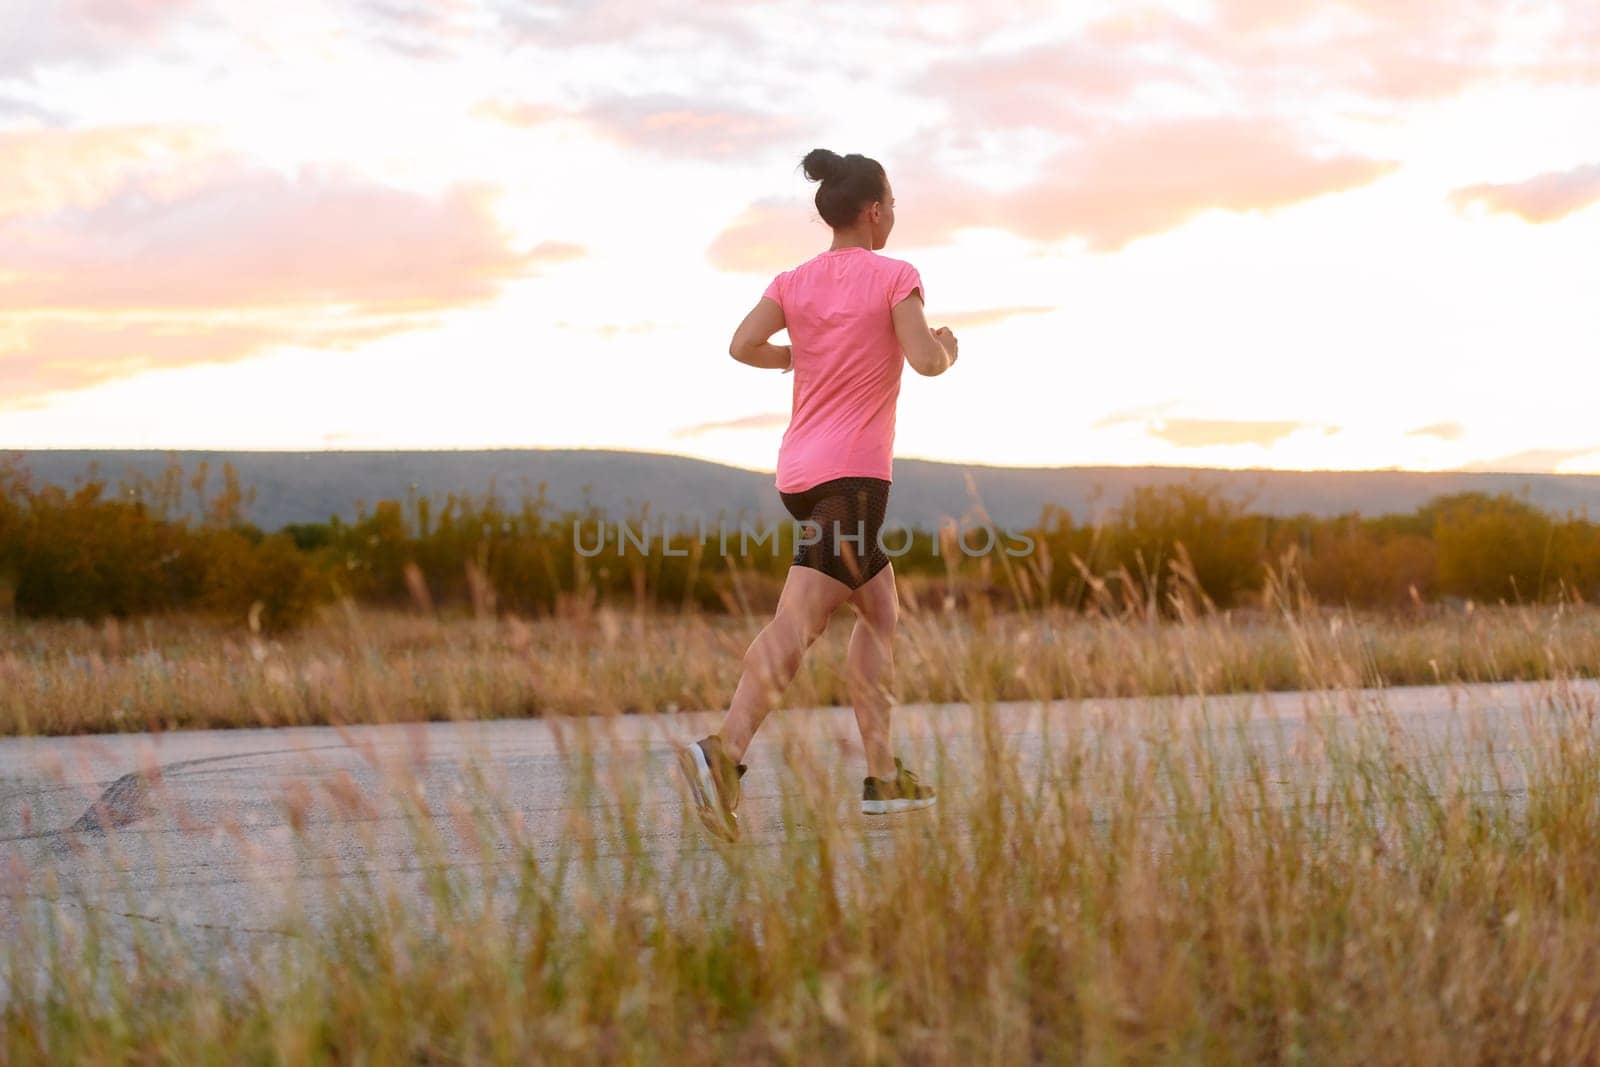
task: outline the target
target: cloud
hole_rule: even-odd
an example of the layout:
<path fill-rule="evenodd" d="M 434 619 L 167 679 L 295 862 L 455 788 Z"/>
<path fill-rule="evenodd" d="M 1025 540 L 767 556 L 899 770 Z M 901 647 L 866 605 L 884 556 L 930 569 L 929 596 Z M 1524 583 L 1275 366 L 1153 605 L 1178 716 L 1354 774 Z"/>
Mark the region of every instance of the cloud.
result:
<path fill-rule="evenodd" d="M 475 102 L 470 109 L 471 114 L 515 126 L 529 128 L 574 117 L 576 112 L 570 108 L 510 98 L 491 98 Z"/>
<path fill-rule="evenodd" d="M 784 427 L 788 424 L 790 417 L 788 413 L 762 413 L 728 420 L 705 422 L 674 430 L 671 436 L 677 439 L 697 437 L 712 432 L 722 430 L 748 430 L 757 429 L 764 430 Z"/>
<path fill-rule="evenodd" d="M 103 202 L 118 191 L 133 184 L 141 195 L 167 200 L 204 183 L 221 161 L 219 132 L 206 127 L 163 124 L 136 124 L 85 128 L 46 128 L 0 131 L 0 159 L 7 161 L 0 169 L 0 224 L 12 216 L 49 213 L 72 207 L 89 207 Z"/>
<path fill-rule="evenodd" d="M 1190 73 L 1190 89 L 1238 100 L 1284 100 L 1353 95 L 1381 105 L 1447 98 L 1477 81 L 1499 79 L 1510 73 L 1538 77 L 1536 60 L 1519 67 L 1503 58 L 1502 27 L 1515 20 L 1527 26 L 1526 16 L 1512 0 L 1462 6 L 1450 0 L 1408 0 L 1398 3 L 1375 0 L 1217 0 L 1207 18 L 1193 19 L 1168 11 L 1136 7 L 1089 25 L 1084 34 L 1098 48 L 1117 52 L 1144 50 L 1172 57 Z M 1551 32 L 1541 45 L 1555 48 L 1560 35 Z"/>
<path fill-rule="evenodd" d="M 499 283 L 576 254 L 569 244 L 517 253 L 498 229 L 489 206 L 492 189 L 460 185 L 433 198 L 390 188 L 333 169 L 303 168 L 292 177 L 239 166 L 178 197 L 154 203 L 143 188 L 129 185 L 101 204 L 38 216 L 14 217 L 0 223 L 0 307 L 15 309 L 155 309 L 341 305 L 363 312 L 424 310 L 484 301 L 496 294 Z"/>
<path fill-rule="evenodd" d="M 753 273 L 784 270 L 822 251 L 831 240 L 831 231 L 811 206 L 809 222 L 794 203 L 786 199 L 767 198 L 751 203 L 714 239 L 706 251 L 707 261 L 722 271 Z"/>
<path fill-rule="evenodd" d="M 1114 252 L 1138 238 L 1173 230 L 1207 210 L 1267 211 L 1369 183 L 1397 168 L 1397 163 L 1347 154 L 1315 154 L 1281 121 L 1226 118 L 1190 118 L 1108 126 L 1082 144 L 1059 154 L 1044 167 L 1044 177 L 1012 190 L 994 193 L 960 180 L 926 171 L 895 182 L 898 221 L 891 239 L 896 247 L 930 247 L 948 242 L 960 229 L 993 227 L 1036 242 L 1080 238 L 1091 251 Z M 763 199 L 748 205 L 712 242 L 705 253 L 712 264 L 727 271 L 765 272 L 786 269 L 825 248 L 832 236 L 813 208 L 805 213 L 791 200 Z"/>
<path fill-rule="evenodd" d="M 1451 201 L 1460 209 L 1478 205 L 1495 212 L 1514 214 L 1532 223 L 1546 223 L 1560 219 L 1600 200 L 1600 164 L 1589 164 L 1562 171 L 1544 173 L 1522 181 L 1502 184 L 1484 183 L 1457 189 L 1451 193 Z"/>
<path fill-rule="evenodd" d="M 600 133 L 627 147 L 646 149 L 663 155 L 684 156 L 715 160 L 738 159 L 781 145 L 791 145 L 811 134 L 812 124 L 787 115 L 771 114 L 738 107 L 712 105 L 685 97 L 658 95 L 612 96 L 590 101 L 578 114 Z"/>
<path fill-rule="evenodd" d="M 31 101 L 8 95 L 0 95 L 0 120 L 16 117 L 20 117 L 51 125 L 59 125 L 65 123 L 66 119 L 63 115 L 45 108 Z"/>
<path fill-rule="evenodd" d="M 578 121 L 596 135 L 628 149 L 642 149 L 662 156 L 716 161 L 743 160 L 781 145 L 791 147 L 808 139 L 815 130 L 814 124 L 788 115 L 775 114 L 670 94 L 604 95 L 575 108 L 509 98 L 490 98 L 474 104 L 471 110 L 475 115 L 525 129 L 563 121 Z"/>
<path fill-rule="evenodd" d="M 647 320 L 626 324 L 606 323 L 598 325 L 575 323 L 565 319 L 558 319 L 551 324 L 557 328 L 581 331 L 608 338 L 624 335 L 644 335 L 667 329 L 674 328 L 676 324 L 669 324 Z"/>
<path fill-rule="evenodd" d="M 345 350 L 392 333 L 413 329 L 437 320 L 369 320 L 352 324 L 270 321 L 261 323 L 216 321 L 197 316 L 125 321 L 111 317 L 79 318 L 42 318 L 17 325 L 0 338 L 0 410 L 35 406 L 41 396 L 92 386 L 145 371 L 199 364 L 235 362 L 276 346 L 298 345 L 330 350 Z"/>
<path fill-rule="evenodd" d="M 158 29 L 177 15 L 196 6 L 192 0 L 68 0 L 59 5 L 82 22 L 135 35 L 146 35 Z"/>
<path fill-rule="evenodd" d="M 494 220 L 490 187 L 463 184 L 429 196 L 383 186 L 346 171 L 308 166 L 288 175 L 258 170 L 234 156 L 205 156 L 187 131 L 123 130 L 21 140 L 36 167 L 0 179 L 0 370 L 6 406 L 25 405 L 43 394 L 85 387 L 149 369 L 238 360 L 282 344 L 340 349 L 437 322 L 444 311 L 489 302 L 505 282 L 587 254 L 583 246 L 549 239 L 525 251 L 514 248 Z M 65 159 L 84 164 L 44 194 L 26 175 L 45 176 Z M 161 169 L 181 158 L 181 174 Z"/>
<path fill-rule="evenodd" d="M 1019 316 L 1045 314 L 1056 312 L 1060 308 L 1053 306 L 1009 306 L 986 309 L 946 313 L 941 313 L 936 316 L 939 325 L 948 326 L 952 329 L 984 326 Z"/>
<path fill-rule="evenodd" d="M 1181 448 L 1191 448 L 1251 444 L 1267 447 L 1301 429 L 1315 428 L 1303 422 L 1291 421 L 1210 420 L 1200 419 L 1163 419 L 1148 425 L 1146 429 L 1147 434 Z"/>
<path fill-rule="evenodd" d="M 1062 132 L 1078 123 L 1087 108 L 1120 103 L 1155 81 L 1187 78 L 1177 64 L 1141 53 L 1105 47 L 1083 35 L 1076 39 L 1043 44 L 998 54 L 978 55 L 937 62 L 911 81 L 910 87 L 920 95 L 941 97 L 950 109 L 953 126 L 978 129 L 1036 127 Z"/>
<path fill-rule="evenodd" d="M 545 240 L 532 248 L 527 255 L 531 261 L 544 265 L 572 261 L 586 257 L 589 253 L 586 247 L 577 243 L 552 240 Z"/>
<path fill-rule="evenodd" d="M 535 5 L 524 0 L 488 0 L 487 7 L 498 23 L 495 34 L 516 44 L 538 48 L 625 44 L 632 55 L 643 58 L 664 50 L 690 53 L 709 44 L 719 44 L 745 51 L 761 47 L 762 35 L 749 22 L 746 12 L 735 5 L 683 2 L 664 6 L 640 3 L 635 0 L 555 0 Z"/>
<path fill-rule="evenodd" d="M 987 220 L 1033 240 L 1083 239 L 1090 250 L 1115 251 L 1138 238 L 1174 229 L 1207 210 L 1266 211 L 1366 184 L 1397 168 L 1397 163 L 1348 154 L 1319 156 L 1303 146 L 1289 127 L 1274 120 L 1208 118 L 1168 120 L 1115 128 L 1079 150 L 1065 152 L 1049 165 L 1044 179 L 999 198 L 999 213 L 987 212 Z"/>
<path fill-rule="evenodd" d="M 1464 434 L 1464 428 L 1460 423 L 1452 422 L 1440 422 L 1408 431 L 1407 436 L 1416 437 L 1430 436 L 1449 441 L 1459 440 Z"/>
<path fill-rule="evenodd" d="M 1600 8 L 1589 0 L 1567 0 L 1559 6 L 1563 16 L 1555 35 L 1557 47 L 1540 56 L 1537 73 L 1544 76 L 1543 80 L 1557 84 L 1600 85 Z"/>
<path fill-rule="evenodd" d="M 474 0 L 362 0 L 349 4 L 336 8 L 348 15 L 357 30 L 371 43 L 411 59 L 428 61 L 453 59 L 481 32 L 480 5 Z"/>
<path fill-rule="evenodd" d="M 197 7 L 195 0 L 52 0 L 48 3 L 0 3 L 0 80 L 27 78 L 39 69 L 55 65 L 98 64 L 148 46 L 170 25 Z"/>
<path fill-rule="evenodd" d="M 1472 462 L 1455 469 L 1465 472 L 1526 473 L 1554 473 L 1561 464 L 1569 460 L 1599 454 L 1600 445 L 1575 449 L 1533 449 L 1489 459 Z"/>
<path fill-rule="evenodd" d="M 1227 420 L 1166 417 L 1165 413 L 1179 403 L 1174 400 L 1109 414 L 1095 421 L 1091 428 L 1099 431 L 1125 425 L 1140 425 L 1145 435 L 1162 440 L 1182 448 L 1196 448 L 1250 444 L 1267 447 L 1292 434 L 1304 430 L 1320 430 L 1328 437 L 1342 432 L 1342 427 L 1287 420 Z"/>
<path fill-rule="evenodd" d="M 1159 403 L 1112 413 L 1105 416 L 1093 423 L 1091 428 L 1095 430 L 1106 429 L 1121 425 L 1140 423 L 1150 419 L 1158 418 L 1178 405 L 1178 400 L 1167 400 Z"/>
<path fill-rule="evenodd" d="M 1498 0 L 1465 6 L 1448 0 L 1219 0 L 1194 17 L 1151 5 L 1116 5 L 1110 13 L 1084 22 L 1059 40 L 1039 39 L 1049 32 L 1020 19 L 988 26 L 988 34 L 1029 41 L 1024 47 L 988 48 L 983 35 L 970 35 L 958 58 L 937 60 L 907 82 L 919 98 L 941 100 L 950 120 L 931 135 L 940 146 L 925 153 L 931 157 L 969 154 L 976 162 L 1010 146 L 1002 139 L 1011 132 L 1043 131 L 1054 136 L 1104 140 L 1107 132 L 1133 128 L 1153 109 L 1187 112 L 1190 118 L 1263 123 L 1269 114 L 1294 117 L 1283 128 L 1296 128 L 1321 105 L 1353 99 L 1369 110 L 1451 97 L 1476 82 L 1518 77 L 1530 81 L 1548 78 L 1548 62 L 1567 46 L 1553 24 L 1534 26 L 1513 0 Z M 1518 38 L 1534 41 L 1522 57 L 1505 45 L 1510 25 Z"/>

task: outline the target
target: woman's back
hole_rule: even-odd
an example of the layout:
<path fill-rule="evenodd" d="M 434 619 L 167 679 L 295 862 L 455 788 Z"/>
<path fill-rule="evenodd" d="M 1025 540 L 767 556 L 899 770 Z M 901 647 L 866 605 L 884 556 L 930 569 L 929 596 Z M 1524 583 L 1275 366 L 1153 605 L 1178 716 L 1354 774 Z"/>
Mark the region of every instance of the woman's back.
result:
<path fill-rule="evenodd" d="M 896 406 L 904 360 L 890 308 L 923 286 L 918 271 L 910 264 L 856 245 L 826 251 L 775 278 L 763 294 L 780 304 L 792 347 L 794 376 L 792 414 L 779 451 L 775 485 L 781 492 L 798 492 L 833 478 L 853 476 L 891 479 Z"/>

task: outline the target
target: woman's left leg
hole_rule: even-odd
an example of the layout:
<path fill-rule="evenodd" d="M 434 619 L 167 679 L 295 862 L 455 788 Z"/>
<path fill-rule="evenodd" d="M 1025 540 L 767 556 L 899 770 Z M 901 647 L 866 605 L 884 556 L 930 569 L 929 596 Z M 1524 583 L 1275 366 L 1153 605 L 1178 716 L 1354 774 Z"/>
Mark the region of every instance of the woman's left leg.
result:
<path fill-rule="evenodd" d="M 845 583 L 811 567 L 790 566 L 774 617 L 753 640 L 744 657 L 742 675 L 719 733 L 725 753 L 736 763 L 741 761 L 753 735 L 798 670 L 806 650 L 824 630 L 833 612 L 850 598 L 853 590 Z"/>

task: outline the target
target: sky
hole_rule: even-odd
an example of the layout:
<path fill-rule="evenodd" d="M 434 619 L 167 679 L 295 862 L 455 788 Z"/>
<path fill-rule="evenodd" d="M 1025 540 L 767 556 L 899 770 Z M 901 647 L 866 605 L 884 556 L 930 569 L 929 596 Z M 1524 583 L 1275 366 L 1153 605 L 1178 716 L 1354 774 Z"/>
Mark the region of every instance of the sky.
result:
<path fill-rule="evenodd" d="M 928 322 L 956 330 L 963 358 L 943 377 L 903 376 L 895 455 L 997 465 L 1600 472 L 1600 314 L 1600 6 L 1589 0 L 1224 0 L 1187 3 L 725 3 L 624 0 L 277 0 L 269 6 L 216 0 L 0 0 L 0 448 L 599 448 L 670 452 L 771 471 L 791 404 L 792 376 L 735 363 L 727 343 L 772 278 L 830 246 L 798 161 L 816 146 L 878 159 L 894 186 L 897 223 L 882 254 L 914 263 L 923 278 Z"/>

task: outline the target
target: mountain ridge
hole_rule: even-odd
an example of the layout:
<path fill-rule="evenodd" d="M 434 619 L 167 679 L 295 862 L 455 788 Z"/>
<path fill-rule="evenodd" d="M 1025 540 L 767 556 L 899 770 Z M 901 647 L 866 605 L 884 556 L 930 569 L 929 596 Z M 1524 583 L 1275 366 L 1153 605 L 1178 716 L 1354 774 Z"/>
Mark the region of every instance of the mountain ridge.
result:
<path fill-rule="evenodd" d="M 507 448 L 462 450 L 294 450 L 272 451 L 93 449 L 0 450 L 0 463 L 16 463 L 38 482 L 71 487 L 84 483 L 93 463 L 112 488 L 133 473 L 155 480 L 174 458 L 185 470 L 184 514 L 198 514 L 196 495 L 186 486 L 203 460 L 207 464 L 209 493 L 219 489 L 223 464 L 232 464 L 244 489 L 256 491 L 244 517 L 267 531 L 289 524 L 355 518 L 381 500 L 424 496 L 441 505 L 450 493 L 481 498 L 491 489 L 513 504 L 545 487 L 545 498 L 554 514 L 594 505 L 610 520 L 670 516 L 686 519 L 787 519 L 769 472 L 674 454 L 606 449 Z M 1046 506 L 1062 507 L 1078 522 L 1093 522 L 1138 487 L 1205 483 L 1265 514 L 1407 514 L 1433 497 L 1458 492 L 1511 493 L 1555 515 L 1600 513 L 1600 475 L 1475 472 L 1343 471 L 1096 466 L 1014 467 L 896 458 L 889 510 L 891 525 L 930 527 L 945 517 L 977 519 L 967 483 L 969 477 L 993 523 L 1019 529 L 1037 522 Z"/>

